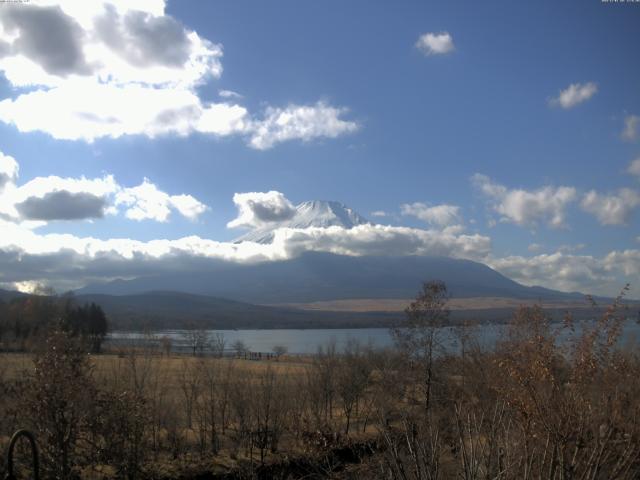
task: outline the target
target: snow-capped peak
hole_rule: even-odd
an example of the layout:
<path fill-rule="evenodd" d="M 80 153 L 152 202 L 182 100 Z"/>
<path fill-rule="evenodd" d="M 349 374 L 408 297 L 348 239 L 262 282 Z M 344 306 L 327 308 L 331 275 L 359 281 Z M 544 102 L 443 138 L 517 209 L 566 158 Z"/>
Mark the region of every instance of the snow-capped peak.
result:
<path fill-rule="evenodd" d="M 370 223 L 367 220 L 352 209 L 339 202 L 331 201 L 307 201 L 296 206 L 296 213 L 289 223 L 291 228 L 323 227 L 336 226 L 340 226 L 346 228 L 351 228 L 357 225 Z"/>
<path fill-rule="evenodd" d="M 244 241 L 251 241 L 259 243 L 271 243 L 274 235 L 274 231 L 279 228 L 295 228 L 302 229 L 312 227 L 319 227 L 324 228 L 332 226 L 337 226 L 345 228 L 351 228 L 357 225 L 367 224 L 371 223 L 352 209 L 339 202 L 333 201 L 321 201 L 316 200 L 303 202 L 295 207 L 295 213 L 291 219 L 251 231 L 236 239 L 236 243 Z"/>

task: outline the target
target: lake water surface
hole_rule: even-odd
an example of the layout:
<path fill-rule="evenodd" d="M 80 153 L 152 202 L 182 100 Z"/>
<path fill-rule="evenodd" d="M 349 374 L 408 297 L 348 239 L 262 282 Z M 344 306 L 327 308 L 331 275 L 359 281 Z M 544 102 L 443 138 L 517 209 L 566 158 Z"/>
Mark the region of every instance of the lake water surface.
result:
<path fill-rule="evenodd" d="M 319 347 L 335 342 L 339 351 L 351 340 L 356 340 L 363 344 L 368 344 L 377 348 L 389 347 L 394 343 L 388 328 L 365 328 L 363 329 L 283 329 L 261 330 L 208 330 L 207 332 L 211 338 L 218 334 L 223 335 L 227 348 L 237 340 L 242 340 L 250 350 L 256 352 L 271 352 L 276 345 L 283 346 L 292 354 L 305 354 L 316 353 Z M 171 338 L 172 350 L 176 352 L 189 351 L 189 343 L 186 330 L 164 330 L 148 334 L 137 332 L 112 332 L 107 339 L 107 344 L 112 346 L 125 345 L 159 344 L 159 339 L 165 336 Z M 488 324 L 469 328 L 468 330 L 482 347 L 492 347 L 505 330 L 505 325 Z M 636 321 L 628 320 L 625 325 L 621 338 L 622 345 L 631 344 L 637 346 L 640 339 L 640 326 Z M 452 327 L 442 328 L 439 335 L 445 348 L 453 352 L 459 348 L 458 336 Z"/>

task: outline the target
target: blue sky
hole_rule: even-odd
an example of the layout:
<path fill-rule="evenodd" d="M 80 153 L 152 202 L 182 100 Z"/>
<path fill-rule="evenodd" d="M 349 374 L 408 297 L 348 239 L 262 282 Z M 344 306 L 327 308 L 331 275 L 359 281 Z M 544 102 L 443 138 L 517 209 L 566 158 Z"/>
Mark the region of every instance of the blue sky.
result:
<path fill-rule="evenodd" d="M 331 252 L 358 254 L 357 244 L 380 241 L 391 254 L 442 254 L 479 260 L 524 283 L 611 294 L 628 281 L 640 286 L 640 159 L 640 56 L 640 3 L 575 2 L 407 2 L 335 1 L 221 2 L 179 1 L 115 2 L 42 2 L 0 5 L 0 150 L 6 159 L 0 225 L 5 231 L 0 247 L 6 258 L 0 283 L 27 289 L 39 282 L 65 288 L 102 278 L 129 277 L 163 268 L 170 251 L 198 259 L 219 256 L 241 262 L 286 258 L 303 249 L 320 249 L 317 237 L 329 232 L 302 232 L 312 238 L 299 247 L 284 230 L 280 245 L 231 253 L 226 243 L 246 231 L 226 227 L 244 205 L 233 200 L 236 193 L 280 192 L 280 196 L 256 195 L 248 204 L 270 208 L 314 199 L 339 200 L 381 226 L 372 231 L 342 232 L 353 244 L 331 237 Z M 155 249 L 149 242 L 164 240 L 178 242 L 186 237 L 193 240 Z M 27 255 L 31 262 L 27 269 L 14 261 Z M 248 228 L 264 226 L 258 214 Z M 154 188 L 136 189 L 146 179 Z M 105 251 L 113 263 L 104 266 Z M 136 253 L 153 261 L 139 262 Z"/>

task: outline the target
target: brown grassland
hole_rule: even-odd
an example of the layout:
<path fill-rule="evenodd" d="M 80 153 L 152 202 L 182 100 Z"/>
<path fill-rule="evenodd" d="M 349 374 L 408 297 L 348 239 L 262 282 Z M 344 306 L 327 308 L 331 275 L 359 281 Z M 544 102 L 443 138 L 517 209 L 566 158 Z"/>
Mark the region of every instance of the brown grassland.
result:
<path fill-rule="evenodd" d="M 297 308 L 305 310 L 310 310 L 344 312 L 403 312 L 411 303 L 413 299 L 344 299 L 340 300 L 321 301 L 305 303 L 295 303 L 275 304 L 271 306 L 277 306 Z M 515 298 L 499 297 L 472 297 L 451 299 L 448 304 L 449 310 L 474 310 L 507 308 L 516 309 L 525 304 L 524 300 Z M 546 301 L 536 303 L 544 308 L 565 309 L 587 309 L 591 306 L 583 301 Z"/>

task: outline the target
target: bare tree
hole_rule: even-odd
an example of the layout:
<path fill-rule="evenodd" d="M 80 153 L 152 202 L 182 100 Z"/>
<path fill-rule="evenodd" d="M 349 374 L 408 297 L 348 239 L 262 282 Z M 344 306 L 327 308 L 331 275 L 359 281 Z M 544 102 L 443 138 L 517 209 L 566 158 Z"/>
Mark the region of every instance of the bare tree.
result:
<path fill-rule="evenodd" d="M 287 347 L 283 345 L 275 345 L 272 349 L 273 353 L 275 354 L 277 359 L 286 354 L 288 351 Z"/>
<path fill-rule="evenodd" d="M 230 438 L 232 442 L 231 454 L 232 458 L 236 457 L 240 449 L 244 446 L 246 455 L 250 456 L 253 444 L 250 440 L 251 429 L 253 418 L 251 387 L 250 383 L 251 379 L 247 377 L 248 372 L 244 369 L 238 369 L 233 380 L 229 385 L 230 393 L 230 413 L 232 420 L 233 429 Z"/>
<path fill-rule="evenodd" d="M 186 428 L 192 429 L 193 412 L 200 393 L 201 381 L 198 369 L 187 359 L 183 359 L 180 370 L 179 385 L 182 395 L 186 424 Z"/>
<path fill-rule="evenodd" d="M 268 449 L 275 453 L 278 447 L 278 443 L 283 430 L 287 401 L 282 381 L 269 366 L 259 377 L 258 384 L 253 387 L 251 396 L 253 400 L 254 424 L 251 434 L 253 443 L 259 450 L 261 464 L 264 464 L 265 456 Z"/>
<path fill-rule="evenodd" d="M 207 443 L 209 444 L 212 453 L 217 453 L 219 448 L 218 429 L 219 431 L 217 409 L 218 383 L 220 374 L 219 370 L 219 362 L 209 359 L 201 359 L 198 363 L 198 375 L 201 380 L 201 393 L 196 400 L 195 413 L 197 420 L 200 445 L 202 454 L 206 449 Z"/>
<path fill-rule="evenodd" d="M 223 334 L 218 332 L 211 339 L 211 349 L 215 357 L 219 358 L 223 358 L 226 345 L 226 340 Z"/>
<path fill-rule="evenodd" d="M 222 434 L 224 435 L 229 424 L 231 396 L 233 380 L 236 376 L 237 369 L 235 364 L 231 361 L 224 363 L 224 369 L 221 373 L 216 396 L 217 402 L 216 410 L 219 416 L 219 422 Z"/>
<path fill-rule="evenodd" d="M 160 338 L 160 341 L 162 348 L 163 353 L 168 357 L 171 355 L 172 345 L 172 340 L 170 336 L 165 335 Z"/>
<path fill-rule="evenodd" d="M 231 348 L 235 351 L 237 356 L 239 357 L 246 354 L 248 352 L 249 348 L 246 344 L 245 342 L 240 339 L 238 339 L 232 343 Z"/>
<path fill-rule="evenodd" d="M 183 332 L 183 336 L 187 344 L 190 348 L 194 356 L 203 354 L 206 349 L 209 345 L 209 334 L 206 330 L 198 328 L 192 328 Z"/>
<path fill-rule="evenodd" d="M 336 390 L 335 386 L 338 358 L 336 344 L 335 340 L 331 340 L 326 346 L 320 346 L 316 355 L 313 360 L 313 374 L 309 376 L 310 384 L 310 391 L 315 392 L 320 397 L 316 399 L 318 403 L 315 411 L 319 418 L 322 416 L 322 429 L 328 426 L 329 420 L 333 418 L 333 413 Z"/>
<path fill-rule="evenodd" d="M 345 427 L 345 434 L 348 435 L 353 415 L 369 384 L 369 379 L 371 372 L 371 364 L 359 343 L 355 340 L 350 340 L 347 344 L 345 350 L 339 359 L 337 367 L 336 378 L 336 390 L 340 398 L 346 422 Z"/>
<path fill-rule="evenodd" d="M 42 451 L 45 461 L 45 466 L 52 478 L 69 479 L 72 475 L 72 468 L 76 460 L 75 451 L 87 421 L 96 389 L 91 374 L 91 367 L 86 354 L 75 340 L 71 339 L 67 333 L 55 330 L 47 339 L 44 352 L 38 354 L 34 360 L 35 368 L 28 397 L 32 418 L 37 419 L 37 426 L 42 443 Z"/>
<path fill-rule="evenodd" d="M 431 404 L 432 396 L 434 355 L 441 345 L 440 338 L 440 329 L 448 323 L 449 317 L 449 310 L 447 306 L 449 298 L 445 283 L 438 281 L 424 282 L 421 292 L 405 311 L 406 316 L 405 321 L 393 328 L 391 332 L 398 348 L 409 356 L 410 361 L 415 362 L 419 368 L 422 381 L 425 412 L 429 411 Z"/>

